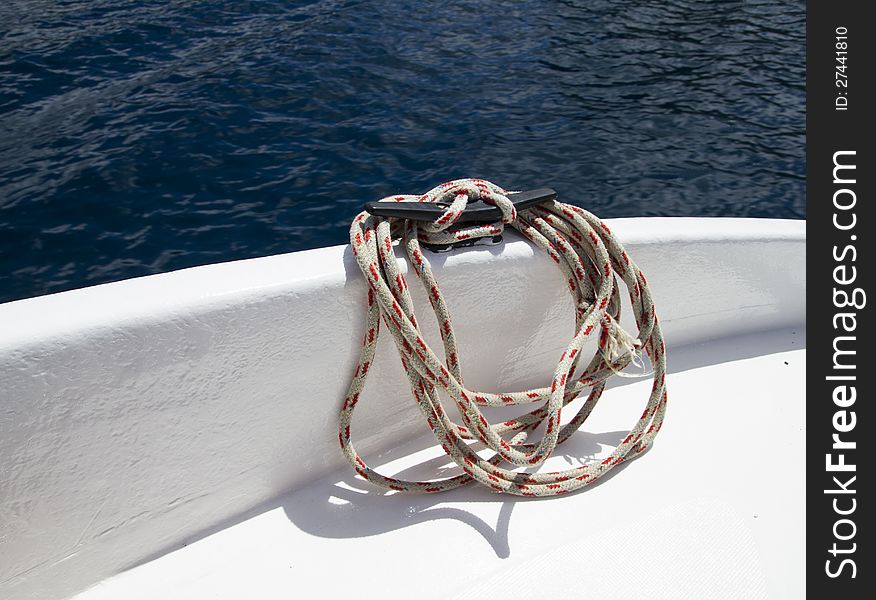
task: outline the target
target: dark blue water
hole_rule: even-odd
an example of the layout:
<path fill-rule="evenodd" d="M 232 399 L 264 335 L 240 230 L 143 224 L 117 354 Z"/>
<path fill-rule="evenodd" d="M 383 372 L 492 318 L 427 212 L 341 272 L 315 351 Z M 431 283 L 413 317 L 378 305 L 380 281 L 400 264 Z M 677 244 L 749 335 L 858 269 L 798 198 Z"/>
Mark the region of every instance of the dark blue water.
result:
<path fill-rule="evenodd" d="M 400 192 L 420 192 L 448 179 L 477 175 L 513 189 L 552 185 L 563 198 L 607 217 L 641 215 L 712 215 L 804 218 L 804 2 L 779 1 L 463 1 L 433 2 L 396 0 L 297 2 L 221 0 L 158 2 L 138 0 L 5 0 L 0 6 L 0 302 L 207 263 L 345 243 L 349 222 L 365 201 Z"/>

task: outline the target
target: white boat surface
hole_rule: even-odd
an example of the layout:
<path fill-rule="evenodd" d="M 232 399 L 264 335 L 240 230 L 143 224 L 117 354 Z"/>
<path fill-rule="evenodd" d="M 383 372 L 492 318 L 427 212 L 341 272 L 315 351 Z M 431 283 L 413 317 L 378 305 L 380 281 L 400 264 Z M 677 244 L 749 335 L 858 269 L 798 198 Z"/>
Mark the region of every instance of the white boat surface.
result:
<path fill-rule="evenodd" d="M 669 404 L 665 424 L 652 449 L 591 487 L 564 497 L 533 499 L 502 495 L 478 485 L 426 496 L 388 493 L 356 477 L 338 448 L 336 418 L 357 357 L 364 321 L 365 284 L 346 245 L 181 270 L 0 305 L 0 598 L 102 600 L 327 597 L 481 598 L 492 595 L 594 598 L 801 598 L 804 594 L 804 522 L 805 222 L 792 220 L 701 218 L 632 218 L 606 220 L 648 278 L 667 341 Z M 545 255 L 511 231 L 502 244 L 429 256 L 453 316 L 467 386 L 493 392 L 545 384 L 574 331 L 573 309 L 561 273 Z M 433 477 L 455 472 L 429 432 L 409 393 L 393 342 L 383 338 L 353 428 L 358 449 L 387 473 Z M 648 398 L 649 380 L 615 377 L 588 422 L 548 461 L 546 468 L 575 466 L 608 454 L 634 423 Z M 425 298 L 414 281 L 410 282 L 428 340 L 441 347 Z"/>

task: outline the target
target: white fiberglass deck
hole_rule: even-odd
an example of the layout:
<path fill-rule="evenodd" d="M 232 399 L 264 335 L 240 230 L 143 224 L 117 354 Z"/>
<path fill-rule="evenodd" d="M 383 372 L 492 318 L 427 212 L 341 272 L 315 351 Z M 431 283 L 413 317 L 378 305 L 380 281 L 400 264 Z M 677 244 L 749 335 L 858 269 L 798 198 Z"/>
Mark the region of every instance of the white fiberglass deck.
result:
<path fill-rule="evenodd" d="M 386 495 L 351 476 L 337 448 L 335 421 L 361 333 L 363 282 L 342 247 L 185 270 L 0 306 L 0 458 L 0 598 L 184 598 L 284 598 L 301 595 L 376 597 L 484 597 L 490 590 L 594 598 L 798 598 L 803 590 L 804 223 L 738 219 L 624 219 L 609 222 L 649 278 L 668 343 L 670 406 L 654 448 L 591 488 L 567 497 L 539 500 L 502 496 L 476 486 L 431 496 Z M 525 242 L 518 241 L 436 257 L 433 261 L 455 321 L 466 382 L 476 389 L 517 389 L 544 382 L 572 332 L 572 310 L 557 268 Z M 354 430 L 358 447 L 388 472 L 437 476 L 445 465 L 406 393 L 394 349 L 388 338 L 378 353 Z M 617 379 L 585 425 L 546 467 L 574 464 L 606 454 L 637 418 L 647 397 L 646 382 Z M 498 326 L 509 315 L 515 315 L 515 328 Z"/>
<path fill-rule="evenodd" d="M 676 349 L 672 356 L 672 410 L 653 450 L 584 492 L 556 499 L 522 500 L 475 486 L 436 496 L 385 495 L 342 470 L 264 506 L 210 536 L 113 579 L 81 596 L 82 600 L 208 598 L 214 599 L 311 597 L 460 598 L 475 600 L 496 596 L 612 599 L 718 599 L 803 598 L 804 544 L 803 513 L 804 387 L 804 331 L 789 330 L 738 337 Z M 625 436 L 650 389 L 646 381 L 611 390 L 581 432 L 547 466 L 566 467 L 604 455 Z M 421 450 L 434 442 L 426 435 L 383 457 L 388 472 L 435 476 L 446 463 L 436 451 Z"/>

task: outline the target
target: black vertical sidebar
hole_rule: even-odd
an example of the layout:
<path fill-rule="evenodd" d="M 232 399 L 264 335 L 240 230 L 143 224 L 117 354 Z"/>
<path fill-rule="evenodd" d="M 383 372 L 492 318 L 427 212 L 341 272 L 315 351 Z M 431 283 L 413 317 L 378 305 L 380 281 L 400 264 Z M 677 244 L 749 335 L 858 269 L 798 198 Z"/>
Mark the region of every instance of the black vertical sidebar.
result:
<path fill-rule="evenodd" d="M 876 100 L 870 80 L 876 72 L 874 45 L 876 23 L 865 14 L 866 1 L 830 0 L 809 0 L 807 4 L 807 372 L 807 463 L 806 572 L 808 597 L 850 599 L 873 597 L 875 565 L 864 558 L 872 555 L 873 534 L 864 518 L 873 508 L 874 469 L 873 417 L 873 352 L 868 352 L 872 332 L 869 302 L 876 302 L 876 296 L 869 296 L 871 276 L 876 267 L 869 237 L 876 234 L 876 222 L 873 217 L 874 131 L 868 124 L 876 121 Z"/>

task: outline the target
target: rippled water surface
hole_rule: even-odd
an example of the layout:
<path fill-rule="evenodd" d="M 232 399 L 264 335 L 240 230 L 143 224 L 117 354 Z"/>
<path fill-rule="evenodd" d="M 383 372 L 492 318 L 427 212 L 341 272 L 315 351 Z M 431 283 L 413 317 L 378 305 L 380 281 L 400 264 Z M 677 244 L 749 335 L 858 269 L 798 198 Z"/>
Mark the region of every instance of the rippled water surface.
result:
<path fill-rule="evenodd" d="M 5 0 L 0 6 L 0 302 L 195 265 L 346 242 L 348 224 L 363 202 L 398 192 L 420 192 L 449 179 L 477 175 L 509 188 L 555 186 L 562 198 L 605 216 L 660 215 L 715 215 L 800 218 L 804 216 L 804 6 L 802 2 L 647 1 L 347 1 L 295 2 L 92 0 Z"/>

